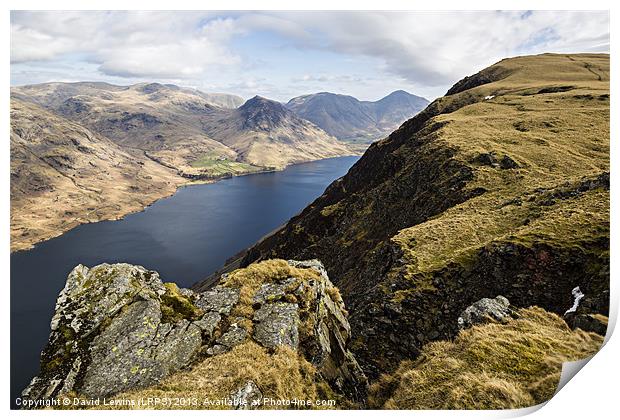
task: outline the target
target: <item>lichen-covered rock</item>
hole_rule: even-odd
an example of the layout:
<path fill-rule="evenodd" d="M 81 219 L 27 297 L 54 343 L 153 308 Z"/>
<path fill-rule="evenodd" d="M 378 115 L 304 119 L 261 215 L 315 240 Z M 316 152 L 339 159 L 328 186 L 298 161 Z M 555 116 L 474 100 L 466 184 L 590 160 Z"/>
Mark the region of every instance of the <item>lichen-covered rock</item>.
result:
<path fill-rule="evenodd" d="M 204 334 L 208 336 L 212 336 L 215 330 L 221 321 L 221 317 L 219 313 L 213 312 L 208 312 L 200 319 L 194 322 L 194 323 Z"/>
<path fill-rule="evenodd" d="M 502 322 L 511 318 L 514 312 L 510 307 L 510 303 L 507 298 L 500 295 L 493 299 L 487 298 L 482 298 L 464 310 L 459 317 L 457 321 L 459 329 L 465 329 L 477 324 L 487 322 L 491 319 Z"/>
<path fill-rule="evenodd" d="M 282 346 L 293 349 L 316 367 L 317 375 L 331 386 L 334 391 L 356 401 L 365 400 L 367 380 L 349 349 L 350 328 L 342 299 L 319 261 L 293 261 L 275 260 L 253 270 L 244 269 L 223 279 L 221 284 L 201 293 L 179 288 L 174 283 L 163 283 L 156 272 L 127 264 L 103 264 L 90 269 L 79 264 L 71 273 L 58 299 L 49 342 L 42 354 L 41 372 L 24 392 L 26 398 L 48 398 L 72 392 L 91 398 L 107 397 L 124 391 L 151 386 L 177 371 L 205 358 L 223 354 L 250 339 L 276 354 Z M 236 394 L 238 400 L 248 401 L 262 393 L 248 381 Z"/>
<path fill-rule="evenodd" d="M 254 334 L 254 338 L 265 347 L 274 348 L 278 346 L 285 345 L 297 349 L 299 343 L 298 326 L 299 322 L 298 305 L 293 303 L 279 302 L 262 305 L 260 309 L 255 312 L 253 319 L 257 323 Z"/>
<path fill-rule="evenodd" d="M 192 293 L 177 296 L 164 285 L 156 272 L 128 264 L 103 264 L 90 269 L 79 264 L 69 275 L 65 286 L 58 297 L 54 315 L 52 319 L 50 339 L 41 356 L 41 371 L 24 392 L 26 398 L 47 398 L 73 391 L 91 397 L 104 397 L 133 387 L 150 385 L 171 373 L 189 364 L 197 354 L 201 345 L 201 329 L 192 324 L 193 319 L 185 319 L 188 315 L 200 313 L 195 309 L 186 313 L 176 313 L 175 308 L 191 306 Z M 175 322 L 164 322 L 163 312 L 174 315 Z"/>
<path fill-rule="evenodd" d="M 253 299 L 254 303 L 261 304 L 282 299 L 286 294 L 288 286 L 292 284 L 298 280 L 292 277 L 287 279 L 283 282 L 278 284 L 270 283 L 261 285 L 260 289 L 255 294 Z"/>
<path fill-rule="evenodd" d="M 239 300 L 239 290 L 219 286 L 208 291 L 201 293 L 199 298 L 196 303 L 198 307 L 206 312 L 211 311 L 226 315 L 229 314 L 232 308 Z"/>
<path fill-rule="evenodd" d="M 364 401 L 366 397 L 368 384 L 367 379 L 349 347 L 351 336 L 351 331 L 343 301 L 338 290 L 330 280 L 322 263 L 315 259 L 313 260 L 299 261 L 289 260 L 288 263 L 296 268 L 311 269 L 319 273 L 320 277 L 318 281 L 311 281 L 299 285 L 295 292 L 301 302 L 307 305 L 302 314 L 306 326 L 311 325 L 311 331 L 302 331 L 304 336 L 300 340 L 300 348 L 308 360 L 317 366 L 324 378 L 338 391 L 346 395 L 354 401 Z"/>
<path fill-rule="evenodd" d="M 246 330 L 240 327 L 233 323 L 227 331 L 216 340 L 216 343 L 229 349 L 235 346 L 244 342 L 248 335 Z"/>
<path fill-rule="evenodd" d="M 263 397 L 262 393 L 256 384 L 253 381 L 249 380 L 237 390 L 231 394 L 231 398 L 233 402 L 233 406 L 237 409 L 252 409 L 256 408 L 261 405 L 261 401 Z"/>

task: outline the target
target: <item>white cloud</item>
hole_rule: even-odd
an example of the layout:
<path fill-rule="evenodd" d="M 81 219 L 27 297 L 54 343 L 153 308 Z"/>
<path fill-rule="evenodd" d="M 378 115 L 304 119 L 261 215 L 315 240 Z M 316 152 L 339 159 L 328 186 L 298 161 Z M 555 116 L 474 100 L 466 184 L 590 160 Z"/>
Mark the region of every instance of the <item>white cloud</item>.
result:
<path fill-rule="evenodd" d="M 237 86 L 249 95 L 252 82 L 267 92 L 288 92 L 324 86 L 322 90 L 339 87 L 380 92 L 383 79 L 386 86 L 401 84 L 431 96 L 445 89 L 461 78 L 508 56 L 552 52 L 609 51 L 609 13 L 576 11 L 495 12 L 491 11 L 448 12 L 232 12 L 228 13 L 202 12 L 32 12 L 11 13 L 11 59 L 17 73 L 20 67 L 39 62 L 75 64 L 76 68 L 85 63 L 96 66 L 100 77 L 121 78 L 182 79 L 193 85 L 220 83 L 223 88 Z M 307 62 L 307 71 L 288 67 L 287 57 L 293 50 L 323 55 L 324 63 Z M 274 52 L 260 42 L 260 35 L 267 33 L 278 40 L 278 68 L 272 70 Z M 329 55 L 348 60 L 350 67 L 330 68 Z M 242 52 L 237 48 L 245 42 L 253 46 Z M 316 64 L 325 64 L 320 72 L 316 70 Z"/>
<path fill-rule="evenodd" d="M 201 24 L 210 17 L 210 13 L 189 13 L 139 12 L 13 12 L 11 26 L 11 61 L 15 63 L 57 59 L 68 54 L 83 54 L 87 60 L 100 64 L 100 71 L 111 76 L 134 77 L 178 77 L 182 78 L 199 75 L 214 66 L 224 66 L 239 63 L 239 58 L 226 47 L 229 40 L 238 30 L 229 19 L 213 19 Z"/>
<path fill-rule="evenodd" d="M 566 11 L 552 12 L 538 11 L 529 13 L 481 11 L 461 12 L 422 12 L 346 12 L 292 13 L 287 15 L 290 20 L 300 22 L 306 29 L 318 32 L 319 36 L 310 39 L 306 37 L 299 39 L 297 44 L 298 48 L 323 48 L 345 54 L 370 56 L 382 59 L 387 72 L 399 75 L 410 81 L 430 85 L 442 85 L 453 82 L 470 73 L 508 56 L 546 52 L 556 52 L 609 51 L 609 12 L 574 12 Z"/>

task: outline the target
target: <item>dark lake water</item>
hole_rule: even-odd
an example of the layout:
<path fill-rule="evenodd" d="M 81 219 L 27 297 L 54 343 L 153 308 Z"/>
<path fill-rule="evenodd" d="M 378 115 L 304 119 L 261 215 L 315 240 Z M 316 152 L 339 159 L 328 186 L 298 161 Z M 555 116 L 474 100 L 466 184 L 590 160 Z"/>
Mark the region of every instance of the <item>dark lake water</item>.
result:
<path fill-rule="evenodd" d="M 129 215 L 123 220 L 101 222 L 79 226 L 61 236 L 39 244 L 31 250 L 11 254 L 11 349 L 11 396 L 12 404 L 39 369 L 39 355 L 49 336 L 49 325 L 58 293 L 64 286 L 67 275 L 78 262 L 90 267 L 103 262 L 125 262 L 140 265 L 159 272 L 162 279 L 187 287 L 204 278 L 222 266 L 227 259 L 281 225 L 320 195 L 331 182 L 345 174 L 359 157 L 344 157 L 324 160 L 292 166 L 280 172 L 250 175 L 223 180 L 213 184 L 189 186 L 179 189 L 174 196 L 158 201 L 142 212 Z"/>

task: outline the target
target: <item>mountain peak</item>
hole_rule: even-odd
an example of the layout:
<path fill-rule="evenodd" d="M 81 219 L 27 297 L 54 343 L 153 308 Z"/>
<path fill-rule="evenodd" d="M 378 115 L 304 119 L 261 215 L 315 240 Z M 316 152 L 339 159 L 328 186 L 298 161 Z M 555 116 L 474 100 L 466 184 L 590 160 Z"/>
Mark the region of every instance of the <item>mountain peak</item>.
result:
<path fill-rule="evenodd" d="M 396 90 L 385 96 L 385 98 L 389 97 L 402 96 L 415 96 L 404 90 L 400 89 L 398 90 Z"/>
<path fill-rule="evenodd" d="M 264 131 L 283 124 L 284 121 L 295 116 L 281 103 L 257 95 L 247 101 L 238 109 L 244 121 L 243 126 L 244 129 L 264 130 Z"/>
<path fill-rule="evenodd" d="M 151 83 L 142 83 L 134 85 L 136 89 L 137 90 L 141 92 L 146 94 L 150 94 L 162 91 L 168 89 L 172 86 L 177 87 L 173 85 L 164 85 L 160 83 L 154 82 Z"/>
<path fill-rule="evenodd" d="M 403 90 L 396 90 L 377 102 L 361 101 L 352 96 L 327 92 L 321 92 L 292 98 L 286 106 L 302 118 L 309 120 L 329 133 L 340 139 L 360 139 L 367 142 L 376 140 L 388 134 L 405 121 L 424 108 L 429 103 L 425 99 L 411 94 Z"/>

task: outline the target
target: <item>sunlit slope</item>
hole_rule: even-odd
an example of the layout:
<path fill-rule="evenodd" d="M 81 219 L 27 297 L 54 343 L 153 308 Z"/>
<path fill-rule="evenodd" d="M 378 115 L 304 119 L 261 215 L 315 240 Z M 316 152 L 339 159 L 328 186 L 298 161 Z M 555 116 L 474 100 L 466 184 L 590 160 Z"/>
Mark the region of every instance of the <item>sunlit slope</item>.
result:
<path fill-rule="evenodd" d="M 454 336 L 459 312 L 481 297 L 507 296 L 516 306 L 537 306 L 561 314 L 572 305 L 571 290 L 578 285 L 585 294 L 584 310 L 605 314 L 608 309 L 609 269 L 609 56 L 604 54 L 544 55 L 506 59 L 462 81 L 384 140 L 374 144 L 341 180 L 334 182 L 323 195 L 276 233 L 257 244 L 237 259 L 242 266 L 261 257 L 321 258 L 341 290 L 351 312 L 356 354 L 370 377 L 394 368 L 401 359 L 415 358 L 424 342 Z"/>
<path fill-rule="evenodd" d="M 186 181 L 170 169 L 153 162 L 142 154 L 127 152 L 108 139 L 93 132 L 81 125 L 51 113 L 36 105 L 13 98 L 11 102 L 11 126 L 10 141 L 11 163 L 11 250 L 24 249 L 39 241 L 56 236 L 82 223 L 118 218 L 127 213 L 140 210 L 157 199 L 173 193 L 177 187 Z"/>

